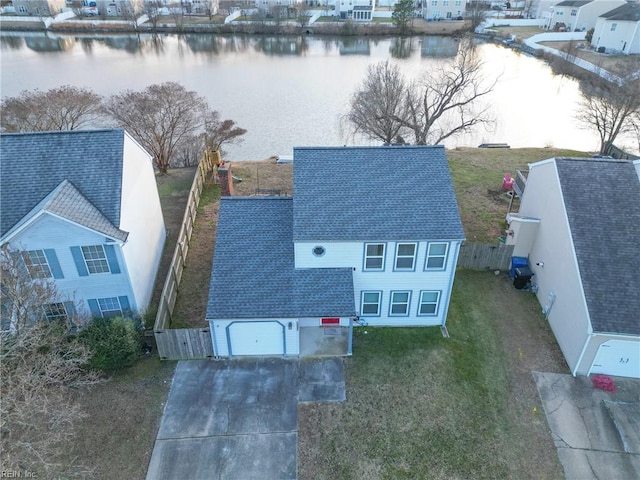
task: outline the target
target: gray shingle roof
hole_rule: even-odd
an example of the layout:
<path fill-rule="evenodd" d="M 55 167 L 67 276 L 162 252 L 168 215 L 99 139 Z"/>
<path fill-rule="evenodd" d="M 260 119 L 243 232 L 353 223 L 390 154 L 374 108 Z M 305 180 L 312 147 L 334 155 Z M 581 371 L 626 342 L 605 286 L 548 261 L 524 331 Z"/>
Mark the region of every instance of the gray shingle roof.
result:
<path fill-rule="evenodd" d="M 557 158 L 556 164 L 583 286 L 594 332 L 603 332 L 640 335 L 640 254 L 640 181 L 632 163 L 623 161 Z"/>
<path fill-rule="evenodd" d="M 110 237 L 116 239 L 123 241 L 127 240 L 128 233 L 121 230 L 116 227 L 71 184 L 68 180 L 65 180 L 40 202 L 11 229 L 6 233 L 9 235 L 24 224 L 41 211 L 45 211 L 86 227 Z"/>
<path fill-rule="evenodd" d="M 257 318 L 287 318 L 355 315 L 352 272 L 349 268 L 316 269 L 295 269 L 292 231 L 293 199 L 278 197 L 245 198 L 241 197 L 222 197 L 220 207 L 216 242 L 206 319 Z"/>
<path fill-rule="evenodd" d="M 640 3 L 635 2 L 633 3 L 629 3 L 620 6 L 605 13 L 599 16 L 609 19 L 607 20 L 639 22 L 640 20 Z"/>
<path fill-rule="evenodd" d="M 386 147 L 323 147 L 294 149 L 294 226 L 293 237 L 295 241 L 314 240 L 410 240 L 433 239 L 463 239 L 464 235 L 444 148 L 440 146 L 390 146 Z"/>
<path fill-rule="evenodd" d="M 69 180 L 96 209 L 116 228 L 120 226 L 120 212 L 123 152 L 124 144 L 124 129 L 96 130 L 8 134 L 0 134 L 0 237 L 4 235 L 59 185 L 64 180 Z"/>
<path fill-rule="evenodd" d="M 557 7 L 580 7 L 592 2 L 594 0 L 566 0 L 556 4 Z"/>

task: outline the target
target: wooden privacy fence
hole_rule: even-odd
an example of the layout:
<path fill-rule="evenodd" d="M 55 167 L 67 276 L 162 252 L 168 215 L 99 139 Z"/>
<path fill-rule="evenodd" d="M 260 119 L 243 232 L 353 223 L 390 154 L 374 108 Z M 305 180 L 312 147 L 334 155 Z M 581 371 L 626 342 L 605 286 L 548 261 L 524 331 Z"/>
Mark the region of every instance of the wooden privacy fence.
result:
<path fill-rule="evenodd" d="M 480 244 L 471 243 L 461 245 L 457 265 L 464 268 L 475 269 L 509 270 L 511 266 L 511 259 L 514 249 L 514 245 L 496 244 Z"/>
<path fill-rule="evenodd" d="M 190 191 L 181 228 L 177 240 L 172 259 L 164 284 L 154 325 L 154 335 L 160 359 L 177 359 L 204 358 L 213 356 L 213 347 L 210 333 L 208 328 L 181 329 L 171 329 L 171 320 L 180 282 L 184 268 L 199 203 L 206 179 L 220 161 L 219 152 L 206 151 L 198 166 Z"/>

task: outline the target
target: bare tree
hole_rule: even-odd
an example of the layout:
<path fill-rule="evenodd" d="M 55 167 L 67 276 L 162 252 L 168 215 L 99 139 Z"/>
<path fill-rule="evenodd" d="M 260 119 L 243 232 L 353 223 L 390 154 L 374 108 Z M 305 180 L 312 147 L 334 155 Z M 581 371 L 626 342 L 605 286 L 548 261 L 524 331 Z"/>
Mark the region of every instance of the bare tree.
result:
<path fill-rule="evenodd" d="M 582 83 L 580 109 L 577 115 L 578 121 L 584 126 L 597 131 L 600 142 L 600 154 L 606 154 L 609 148 L 620 135 L 635 134 L 640 116 L 640 79 L 632 74 L 622 77 L 617 81 L 608 81 L 600 77 L 593 77 Z"/>
<path fill-rule="evenodd" d="M 23 91 L 17 96 L 3 99 L 0 105 L 0 125 L 3 132 L 47 131 L 56 130 L 74 130 L 97 126 L 101 121 L 101 97 L 89 89 L 66 85 L 43 92 L 38 90 L 28 91 Z"/>
<path fill-rule="evenodd" d="M 205 125 L 203 137 L 204 138 L 205 148 L 222 152 L 222 145 L 235 144 L 243 142 L 242 136 L 248 132 L 244 128 L 237 127 L 234 121 L 229 119 L 221 120 L 218 112 L 214 111 L 207 116 L 205 121 Z"/>
<path fill-rule="evenodd" d="M 380 140 L 384 143 L 393 143 L 398 136 L 406 133 L 406 121 L 405 96 L 408 89 L 407 83 L 397 66 L 385 61 L 368 67 L 367 76 L 352 95 L 350 101 L 350 109 L 343 119 L 350 123 L 354 133 L 362 134 L 370 138 Z"/>
<path fill-rule="evenodd" d="M 484 22 L 488 14 L 488 4 L 483 1 L 474 0 L 476 1 L 467 3 L 466 10 L 466 16 L 470 21 L 470 31 L 475 33 L 475 29 Z"/>
<path fill-rule="evenodd" d="M 105 111 L 119 125 L 125 128 L 153 156 L 154 164 L 161 173 L 165 173 L 178 154 L 179 149 L 204 133 L 208 125 L 219 114 L 211 111 L 205 99 L 194 91 L 186 90 L 184 86 L 174 82 L 152 85 L 141 91 L 126 91 L 112 96 L 105 101 Z M 234 137 L 222 140 L 228 142 Z"/>
<path fill-rule="evenodd" d="M 63 319 L 45 321 L 45 307 L 59 303 L 59 297 L 52 280 L 40 276 L 23 261 L 22 253 L 4 246 L 0 252 L 0 264 L 2 276 L 0 300 L 3 316 L 7 315 L 11 330 L 0 333 L 0 428 L 0 445 L 3 453 L 2 466 L 4 470 L 43 472 L 43 478 L 86 476 L 87 471 L 79 464 L 62 464 L 62 458 L 69 458 L 68 450 L 76 422 L 85 416 L 79 406 L 70 399 L 69 389 L 92 385 L 102 380 L 98 374 L 85 368 L 92 352 L 69 333 L 69 324 Z"/>
<path fill-rule="evenodd" d="M 479 101 L 491 92 L 497 80 L 486 82 L 482 74 L 482 63 L 475 54 L 471 37 L 462 42 L 457 57 L 436 72 L 427 72 L 414 82 L 408 83 L 401 74 L 398 67 L 381 66 L 370 70 L 365 81 L 352 97 L 351 109 L 347 117 L 354 129 L 370 137 L 389 142 L 392 134 L 411 132 L 414 137 L 414 143 L 420 145 L 440 143 L 448 138 L 468 131 L 478 125 L 492 123 L 489 114 L 489 107 L 480 105 Z M 383 108 L 370 110 L 376 103 L 380 103 Z M 384 132 L 383 136 L 377 132 Z"/>
<path fill-rule="evenodd" d="M 157 28 L 160 17 L 160 12 L 161 4 L 159 1 L 151 0 L 145 2 L 143 6 L 143 13 L 146 14 L 153 29 L 155 31 Z"/>

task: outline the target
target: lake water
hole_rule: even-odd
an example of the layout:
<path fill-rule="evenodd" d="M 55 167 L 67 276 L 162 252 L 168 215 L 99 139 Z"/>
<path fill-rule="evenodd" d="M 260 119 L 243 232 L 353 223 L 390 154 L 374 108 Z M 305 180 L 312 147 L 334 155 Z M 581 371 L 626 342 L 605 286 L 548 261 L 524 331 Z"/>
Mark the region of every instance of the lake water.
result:
<path fill-rule="evenodd" d="M 104 96 L 127 89 L 141 89 L 153 83 L 176 81 L 206 97 L 213 108 L 248 131 L 242 144 L 227 147 L 229 160 L 255 160 L 279 154 L 291 154 L 293 146 L 312 146 L 375 143 L 347 136 L 340 119 L 346 113 L 350 94 L 364 77 L 368 65 L 388 59 L 398 64 L 408 76 L 415 77 L 425 70 L 440 68 L 457 50 L 457 41 L 447 37 L 379 38 L 269 37 L 194 35 L 150 37 L 118 36 L 46 36 L 42 34 L 12 34 L 3 31 L 1 38 L 1 96 L 13 96 L 25 89 L 47 89 L 66 84 L 87 87 Z M 446 142 L 447 147 L 476 146 L 481 143 L 507 143 L 514 147 L 563 147 L 589 151 L 598 149 L 598 141 L 594 133 L 579 128 L 574 118 L 579 98 L 577 81 L 554 76 L 547 65 L 536 59 L 495 44 L 483 44 L 478 47 L 484 62 L 484 72 L 487 78 L 500 77 L 489 99 L 496 122 L 492 131 L 481 130 Z"/>

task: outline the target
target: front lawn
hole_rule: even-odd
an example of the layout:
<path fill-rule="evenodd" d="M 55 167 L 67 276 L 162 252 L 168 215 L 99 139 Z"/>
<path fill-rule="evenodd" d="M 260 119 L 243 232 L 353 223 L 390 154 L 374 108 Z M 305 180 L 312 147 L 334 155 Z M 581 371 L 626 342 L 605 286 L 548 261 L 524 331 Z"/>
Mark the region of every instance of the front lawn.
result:
<path fill-rule="evenodd" d="M 443 338 L 438 328 L 358 328 L 354 336 L 353 356 L 346 361 L 347 403 L 342 404 L 302 405 L 299 411 L 299 479 L 354 479 L 547 478 L 562 478 L 562 472 L 531 375 L 531 370 L 567 372 L 562 357 L 532 294 L 515 290 L 507 276 L 483 272 L 458 271 L 448 322 L 450 338 Z"/>

